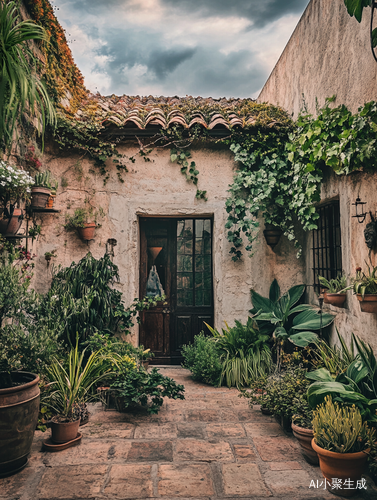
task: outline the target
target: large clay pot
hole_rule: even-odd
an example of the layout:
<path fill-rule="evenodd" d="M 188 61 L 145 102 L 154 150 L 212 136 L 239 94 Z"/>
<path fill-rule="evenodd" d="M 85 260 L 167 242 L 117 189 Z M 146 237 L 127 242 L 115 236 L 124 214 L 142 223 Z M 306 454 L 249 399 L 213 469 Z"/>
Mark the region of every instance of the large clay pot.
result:
<path fill-rule="evenodd" d="M 313 449 L 311 444 L 314 436 L 313 430 L 300 427 L 292 423 L 292 430 L 294 435 L 297 439 L 299 443 L 301 448 L 301 452 L 305 460 L 310 464 L 315 465 L 319 465 L 319 461 L 317 453 Z"/>
<path fill-rule="evenodd" d="M 276 246 L 279 241 L 282 234 L 282 230 L 279 228 L 275 226 L 268 224 L 266 224 L 265 229 L 263 232 L 264 235 L 267 243 L 272 249 Z"/>
<path fill-rule="evenodd" d="M 63 423 L 59 422 L 51 421 L 51 441 L 56 444 L 60 444 L 65 443 L 71 441 L 77 437 L 79 429 L 80 423 L 80 419 L 76 420 L 77 421 Z"/>
<path fill-rule="evenodd" d="M 324 301 L 325 303 L 333 305 L 337 307 L 341 307 L 343 306 L 346 299 L 346 294 L 344 293 L 341 294 L 337 293 L 331 293 L 325 292 L 324 295 Z"/>
<path fill-rule="evenodd" d="M 32 187 L 31 190 L 31 208 L 45 208 L 49 197 L 50 197 L 50 189 L 41 187 Z"/>
<path fill-rule="evenodd" d="M 357 294 L 357 298 L 360 302 L 360 307 L 362 312 L 372 313 L 377 314 L 377 294 L 364 295 L 363 299 L 361 294 Z"/>
<path fill-rule="evenodd" d="M 94 223 L 85 223 L 83 228 L 81 227 L 77 228 L 81 239 L 87 241 L 94 239 L 94 235 L 96 227 L 96 223 L 92 222 Z"/>
<path fill-rule="evenodd" d="M 368 456 L 370 449 L 355 453 L 338 453 L 325 450 L 318 446 L 313 437 L 312 444 L 313 450 L 317 452 L 319 459 L 319 463 L 322 474 L 327 479 L 330 484 L 332 484 L 332 479 L 335 478 L 342 481 L 343 487 L 338 489 L 328 488 L 333 494 L 348 497 L 355 495 L 355 494 L 361 490 L 356 489 L 357 481 L 360 480 L 362 475 L 365 470 Z M 344 480 L 348 480 L 352 481 L 353 489 L 349 489 L 348 485 L 344 485 Z"/>
<path fill-rule="evenodd" d="M 5 235 L 16 235 L 21 226 L 22 222 L 22 218 L 21 218 L 23 210 L 15 207 L 11 218 L 6 218 L 0 219 L 0 234 Z"/>
<path fill-rule="evenodd" d="M 39 380 L 39 376 L 28 372 L 13 372 L 11 375 L 13 382 L 20 385 L 12 387 L 0 389 L 0 477 L 5 477 L 17 472 L 26 466 L 32 444 L 34 433 L 37 423 L 39 410 L 40 392 L 38 384 Z"/>

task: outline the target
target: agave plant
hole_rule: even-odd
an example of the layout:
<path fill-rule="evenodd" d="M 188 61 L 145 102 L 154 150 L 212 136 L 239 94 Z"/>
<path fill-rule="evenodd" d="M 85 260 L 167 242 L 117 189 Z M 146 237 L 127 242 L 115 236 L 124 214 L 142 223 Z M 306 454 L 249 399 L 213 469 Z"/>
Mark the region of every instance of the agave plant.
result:
<path fill-rule="evenodd" d="M 47 123 L 54 126 L 56 122 L 56 112 L 54 106 L 49 97 L 45 87 L 38 77 L 35 70 L 37 63 L 35 56 L 27 44 L 27 40 L 34 40 L 47 41 L 47 36 L 45 30 L 31 21 L 20 21 L 17 3 L 13 1 L 0 0 L 0 37 L 1 41 L 0 50 L 0 140 L 9 150 L 21 116 L 25 113 L 31 118 L 36 118 L 38 123 L 42 126 L 42 131 Z"/>
<path fill-rule="evenodd" d="M 347 286 L 347 277 L 344 275 L 340 275 L 336 278 L 328 280 L 324 277 L 320 276 L 318 276 L 319 283 L 325 288 L 327 289 L 327 292 L 332 294 L 335 293 L 341 294 L 342 293 L 346 293 L 346 292 L 350 287 Z"/>
<path fill-rule="evenodd" d="M 288 340 L 297 346 L 304 347 L 317 340 L 318 336 L 315 332 L 330 325 L 334 320 L 334 315 L 327 313 L 322 313 L 314 306 L 307 304 L 297 304 L 301 298 L 305 290 L 304 284 L 294 286 L 287 291 L 284 295 L 280 296 L 280 288 L 276 279 L 271 284 L 268 298 L 262 296 L 253 290 L 251 292 L 251 296 L 253 307 L 250 311 L 260 327 L 260 331 L 264 333 L 273 333 L 274 337 L 283 341 Z"/>

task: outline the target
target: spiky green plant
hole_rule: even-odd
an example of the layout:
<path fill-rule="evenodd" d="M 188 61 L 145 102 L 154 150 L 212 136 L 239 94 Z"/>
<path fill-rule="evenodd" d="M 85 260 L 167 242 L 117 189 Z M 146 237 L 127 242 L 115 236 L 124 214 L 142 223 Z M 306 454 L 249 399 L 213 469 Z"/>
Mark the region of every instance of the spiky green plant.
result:
<path fill-rule="evenodd" d="M 47 36 L 45 30 L 31 21 L 20 21 L 17 3 L 13 1 L 0 0 L 0 130 L 0 140 L 3 146 L 10 150 L 15 132 L 22 116 L 26 114 L 30 119 L 36 118 L 39 125 L 39 132 L 43 132 L 46 124 L 56 125 L 56 112 L 44 85 L 38 77 L 36 71 L 37 61 L 32 51 L 28 46 L 27 40 L 47 41 Z"/>
<path fill-rule="evenodd" d="M 87 402 L 95 397 L 91 392 L 92 387 L 100 380 L 109 374 L 111 370 L 111 361 L 108 357 L 104 356 L 101 350 L 92 353 L 84 365 L 85 355 L 85 348 L 80 354 L 77 341 L 75 348 L 70 349 L 67 361 L 67 370 L 61 361 L 60 363 L 56 358 L 49 370 L 54 389 L 50 397 L 49 405 L 57 415 L 70 419 L 74 419 L 73 412 L 75 405 Z"/>
<path fill-rule="evenodd" d="M 339 453 L 352 453 L 359 452 L 371 447 L 375 440 L 375 430 L 369 428 L 366 422 L 363 422 L 360 410 L 354 406 L 341 406 L 337 402 L 333 402 L 331 397 L 327 396 L 324 401 L 313 413 L 313 429 L 315 442 L 320 447 L 326 450 Z"/>

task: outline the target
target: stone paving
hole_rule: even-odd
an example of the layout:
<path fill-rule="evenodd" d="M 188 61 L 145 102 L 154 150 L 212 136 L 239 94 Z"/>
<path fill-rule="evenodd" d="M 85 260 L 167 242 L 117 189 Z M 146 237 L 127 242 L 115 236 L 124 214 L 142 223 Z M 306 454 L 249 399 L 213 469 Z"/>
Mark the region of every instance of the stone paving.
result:
<path fill-rule="evenodd" d="M 142 413 L 122 413 L 103 410 L 100 404 L 92 405 L 90 423 L 80 428 L 84 438 L 79 446 L 56 453 L 41 452 L 42 441 L 48 437 L 49 433 L 36 432 L 28 467 L 18 474 L 0 481 L 0 500 L 98 500 L 155 499 L 172 500 L 263 499 L 316 500 L 337 498 L 325 489 L 309 487 L 311 483 L 319 486 L 323 480 L 319 467 L 311 467 L 303 460 L 296 439 L 285 433 L 272 417 L 265 416 L 256 408 L 250 409 L 245 398 L 239 398 L 236 389 L 216 388 L 193 382 L 188 371 L 178 367 L 161 368 L 161 372 L 184 384 L 186 389 L 186 401 L 167 400 L 158 415 L 152 416 Z M 377 498 L 377 489 L 367 477 L 367 490 L 352 498 L 356 500 Z"/>

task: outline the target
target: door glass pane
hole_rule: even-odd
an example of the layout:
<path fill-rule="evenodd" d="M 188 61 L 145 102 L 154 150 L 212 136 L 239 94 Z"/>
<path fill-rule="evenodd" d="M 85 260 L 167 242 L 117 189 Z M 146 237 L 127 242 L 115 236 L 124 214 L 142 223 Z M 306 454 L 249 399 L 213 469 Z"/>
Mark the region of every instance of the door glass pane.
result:
<path fill-rule="evenodd" d="M 177 221 L 177 306 L 193 306 L 193 278 L 194 274 L 193 269 L 193 240 L 194 236 L 193 231 L 193 221 L 191 218 L 190 220 Z"/>
<path fill-rule="evenodd" d="M 212 245 L 211 238 L 211 220 L 207 219 L 188 219 L 177 221 L 177 307 L 190 306 L 212 306 L 212 268 L 211 249 Z"/>

